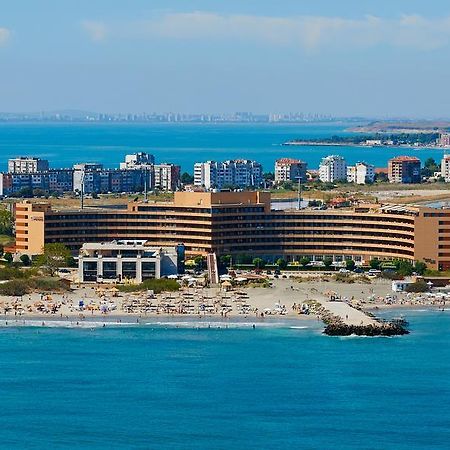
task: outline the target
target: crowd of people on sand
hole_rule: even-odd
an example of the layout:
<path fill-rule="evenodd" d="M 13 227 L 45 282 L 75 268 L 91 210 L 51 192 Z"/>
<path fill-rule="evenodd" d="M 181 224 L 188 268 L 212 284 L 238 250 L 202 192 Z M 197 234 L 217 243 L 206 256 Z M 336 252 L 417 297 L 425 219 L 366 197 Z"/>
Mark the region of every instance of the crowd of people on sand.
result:
<path fill-rule="evenodd" d="M 179 291 L 156 294 L 150 292 L 143 292 L 120 294 L 116 288 L 84 288 L 60 295 L 40 294 L 27 295 L 0 300 L 0 312 L 4 313 L 5 317 L 34 315 L 41 316 L 47 315 L 64 318 L 77 316 L 81 318 L 97 315 L 179 315 L 214 316 L 227 317 L 231 315 L 253 316 L 262 317 L 270 315 L 283 315 L 287 313 L 286 306 L 276 302 L 273 308 L 259 308 L 250 302 L 248 292 L 244 289 L 225 291 L 218 289 L 190 288 L 183 288 Z"/>

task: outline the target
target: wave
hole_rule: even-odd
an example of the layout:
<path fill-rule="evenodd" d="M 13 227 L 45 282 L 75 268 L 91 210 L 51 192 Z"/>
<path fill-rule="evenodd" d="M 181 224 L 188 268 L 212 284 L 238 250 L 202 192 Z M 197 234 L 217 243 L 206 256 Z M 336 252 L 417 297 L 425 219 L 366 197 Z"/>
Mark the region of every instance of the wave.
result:
<path fill-rule="evenodd" d="M 202 321 L 165 321 L 163 322 L 159 321 L 157 322 L 146 322 L 145 326 L 154 326 L 171 328 L 208 329 L 235 329 L 258 328 L 297 328 L 295 327 L 290 327 L 288 323 L 284 322 L 231 322 L 209 321 L 208 322 Z M 297 327 L 300 328 L 308 328 L 306 327 Z"/>
<path fill-rule="evenodd" d="M 140 324 L 133 322 L 118 322 L 106 321 L 102 322 L 98 321 L 83 321 L 61 320 L 26 320 L 15 319 L 11 320 L 0 320 L 0 327 L 4 328 L 15 327 L 30 327 L 63 328 L 95 328 L 112 327 L 135 326 Z"/>

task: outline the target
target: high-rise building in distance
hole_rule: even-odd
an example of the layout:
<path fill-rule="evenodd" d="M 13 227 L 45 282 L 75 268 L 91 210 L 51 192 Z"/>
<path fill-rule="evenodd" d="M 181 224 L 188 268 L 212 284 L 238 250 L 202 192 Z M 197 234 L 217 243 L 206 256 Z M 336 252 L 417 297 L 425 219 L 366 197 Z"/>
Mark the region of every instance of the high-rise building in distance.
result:
<path fill-rule="evenodd" d="M 332 182 L 346 180 L 347 178 L 347 165 L 345 160 L 342 156 L 336 155 L 331 155 L 322 159 L 319 168 L 319 179 L 323 182 Z"/>
<path fill-rule="evenodd" d="M 234 187 L 238 188 L 257 187 L 262 184 L 262 177 L 263 171 L 262 166 L 259 162 L 250 160 L 229 160 L 223 162 L 209 161 L 201 163 L 195 163 L 194 168 L 194 185 L 204 187 L 207 189 L 221 189 L 225 187 Z"/>

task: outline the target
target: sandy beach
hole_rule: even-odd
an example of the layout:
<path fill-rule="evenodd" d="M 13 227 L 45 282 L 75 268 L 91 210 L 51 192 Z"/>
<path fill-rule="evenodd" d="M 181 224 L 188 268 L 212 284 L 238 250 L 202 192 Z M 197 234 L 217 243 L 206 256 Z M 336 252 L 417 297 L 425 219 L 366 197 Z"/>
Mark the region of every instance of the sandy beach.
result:
<path fill-rule="evenodd" d="M 253 318 L 281 316 L 300 319 L 317 318 L 314 314 L 300 314 L 300 306 L 312 301 L 318 302 L 330 310 L 340 311 L 340 303 L 346 303 L 354 307 L 346 309 L 345 314 L 350 323 L 360 323 L 362 319 L 360 310 L 370 310 L 393 307 L 430 306 L 440 307 L 443 300 L 421 294 L 393 294 L 390 280 L 376 279 L 369 283 L 365 282 L 344 283 L 336 281 L 330 281 L 322 276 L 315 278 L 305 277 L 299 282 L 298 274 L 296 278 L 271 279 L 272 287 L 236 287 L 229 291 L 225 291 L 219 288 L 205 288 L 199 287 L 183 288 L 177 292 L 154 294 L 143 293 L 129 294 L 119 293 L 114 287 L 88 285 L 77 287 L 68 293 L 47 295 L 35 293 L 21 297 L 0 297 L 0 313 L 4 319 L 28 317 L 49 317 L 79 320 L 98 317 L 106 318 L 133 317 L 168 317 L 181 316 L 226 318 L 230 317 Z"/>

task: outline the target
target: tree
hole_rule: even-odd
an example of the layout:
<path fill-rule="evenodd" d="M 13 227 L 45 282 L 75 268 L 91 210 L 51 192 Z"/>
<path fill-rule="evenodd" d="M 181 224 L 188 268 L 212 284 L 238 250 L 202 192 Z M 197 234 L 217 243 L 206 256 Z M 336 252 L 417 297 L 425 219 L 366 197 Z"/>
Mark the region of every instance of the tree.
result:
<path fill-rule="evenodd" d="M 328 270 L 330 269 L 333 263 L 333 259 L 330 257 L 325 257 L 323 260 L 324 267 Z"/>
<path fill-rule="evenodd" d="M 405 276 L 409 276 L 413 274 L 414 268 L 412 264 L 410 262 L 401 260 L 398 260 L 394 262 L 397 269 L 397 270 L 398 275 Z"/>
<path fill-rule="evenodd" d="M 225 267 L 229 267 L 231 263 L 231 255 L 222 255 L 220 258 L 220 263 Z"/>
<path fill-rule="evenodd" d="M 415 262 L 414 270 L 417 274 L 422 275 L 424 274 L 427 268 L 427 266 L 424 262 L 418 261 Z"/>
<path fill-rule="evenodd" d="M 254 266 L 258 269 L 263 269 L 266 263 L 262 258 L 254 258 L 252 262 Z"/>
<path fill-rule="evenodd" d="M 7 252 L 8 253 L 5 253 L 3 257 L 4 257 L 4 258 L 7 262 L 7 263 L 11 264 L 13 261 L 13 257 L 11 253 Z"/>
<path fill-rule="evenodd" d="M 266 181 L 274 181 L 275 177 L 273 172 L 267 172 L 263 174 L 263 179 Z"/>
<path fill-rule="evenodd" d="M 284 270 L 286 269 L 288 264 L 286 260 L 283 258 L 279 258 L 278 260 L 277 258 L 276 264 L 280 270 Z"/>
<path fill-rule="evenodd" d="M 300 262 L 300 264 L 304 267 L 302 268 L 306 268 L 311 261 L 311 259 L 309 257 L 305 256 L 301 258 L 299 262 Z"/>
<path fill-rule="evenodd" d="M 194 260 L 196 267 L 198 270 L 202 270 L 206 268 L 206 258 L 200 255 L 194 258 Z"/>
<path fill-rule="evenodd" d="M 65 263 L 67 267 L 69 267 L 73 268 L 77 267 L 77 263 L 74 257 L 73 256 L 69 256 L 66 260 Z"/>
<path fill-rule="evenodd" d="M 194 177 L 190 174 L 188 172 L 184 172 L 181 176 L 181 183 L 185 185 L 188 184 L 192 184 L 194 181 Z"/>
<path fill-rule="evenodd" d="M 346 269 L 352 271 L 355 269 L 356 265 L 355 261 L 354 261 L 351 259 L 347 259 L 345 263 L 346 265 Z"/>
<path fill-rule="evenodd" d="M 24 254 L 20 256 L 20 259 L 23 265 L 25 266 L 29 266 L 31 265 L 31 261 L 30 257 L 26 254 Z"/>
<path fill-rule="evenodd" d="M 21 189 L 17 192 L 17 196 L 19 197 L 26 198 L 32 198 L 33 196 L 33 191 L 30 187 L 26 187 Z"/>
<path fill-rule="evenodd" d="M 295 190 L 294 183 L 291 181 L 285 181 L 280 184 L 280 187 L 285 190 L 289 190 L 290 191 Z"/>
<path fill-rule="evenodd" d="M 58 269 L 65 266 L 68 259 L 71 255 L 70 251 L 64 244 L 58 243 L 53 243 L 49 244 L 45 244 L 43 249 L 43 253 L 36 258 L 36 265 L 47 271 L 51 276 L 54 276 Z"/>
<path fill-rule="evenodd" d="M 379 270 L 381 262 L 378 258 L 374 258 L 370 260 L 369 265 L 371 269 Z"/>
<path fill-rule="evenodd" d="M 13 234 L 13 217 L 11 213 L 7 210 L 5 209 L 0 209 L 0 234 L 5 235 L 12 236 Z"/>
<path fill-rule="evenodd" d="M 435 158 L 430 157 L 425 161 L 424 166 L 421 171 L 421 175 L 426 177 L 430 177 L 434 175 L 434 173 L 440 171 L 439 167 L 434 159 Z"/>

